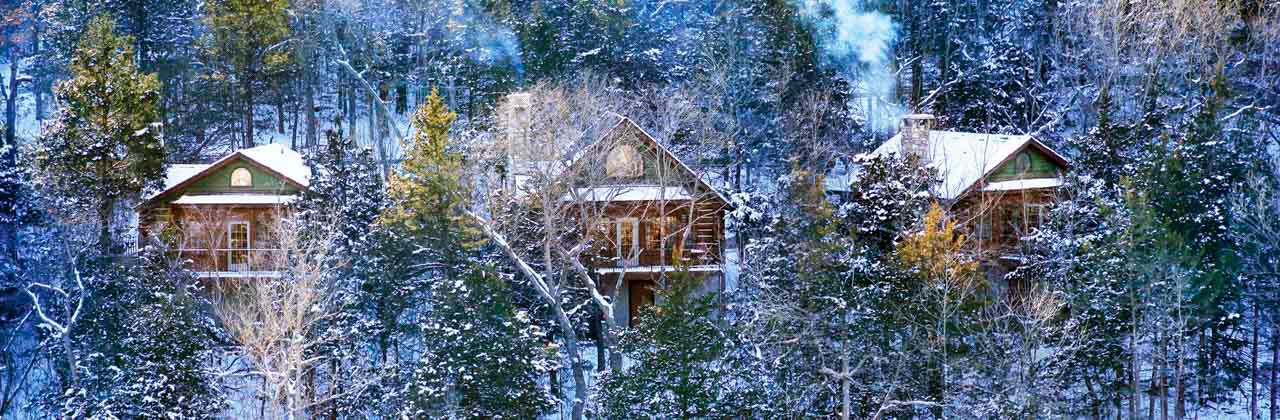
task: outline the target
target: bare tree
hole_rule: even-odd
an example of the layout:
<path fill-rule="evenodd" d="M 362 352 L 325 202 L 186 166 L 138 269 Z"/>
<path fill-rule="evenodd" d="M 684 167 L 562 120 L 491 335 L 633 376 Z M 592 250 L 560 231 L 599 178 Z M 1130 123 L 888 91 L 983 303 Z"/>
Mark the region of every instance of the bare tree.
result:
<path fill-rule="evenodd" d="M 334 316 L 332 281 L 334 272 L 342 264 L 330 257 L 331 241 L 335 234 L 332 223 L 318 224 L 327 227 L 313 236 L 303 236 L 298 226 L 291 220 L 280 218 L 272 233 L 275 247 L 279 251 L 254 255 L 258 266 L 275 268 L 278 274 L 227 281 L 218 286 L 219 297 L 214 311 L 266 385 L 265 399 L 270 405 L 269 416 L 290 419 L 304 417 L 307 410 L 339 396 L 333 392 L 320 399 L 311 381 L 313 374 L 327 363 L 327 357 L 315 351 L 321 343 L 318 332 L 319 325 Z"/>

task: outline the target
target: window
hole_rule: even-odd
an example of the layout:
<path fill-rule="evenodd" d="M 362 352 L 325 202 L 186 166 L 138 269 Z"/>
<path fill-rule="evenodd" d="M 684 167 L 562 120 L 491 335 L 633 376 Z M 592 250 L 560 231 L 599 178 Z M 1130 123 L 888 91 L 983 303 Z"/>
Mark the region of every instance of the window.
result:
<path fill-rule="evenodd" d="M 228 266 L 230 271 L 248 271 L 249 261 L 250 237 L 250 227 L 248 222 L 231 222 L 228 226 Z"/>
<path fill-rule="evenodd" d="M 669 216 L 650 219 L 646 221 L 645 238 L 645 243 L 644 245 L 646 249 L 658 250 L 662 248 L 664 238 L 666 242 L 666 249 L 670 250 L 679 239 L 680 228 L 678 218 Z"/>
<path fill-rule="evenodd" d="M 231 187 L 248 187 L 252 186 L 252 173 L 246 168 L 241 167 L 234 170 L 231 175 Z"/>
<path fill-rule="evenodd" d="M 609 153 L 606 163 L 606 176 L 613 178 L 636 178 L 643 175 L 643 162 L 634 146 L 628 145 L 618 145 Z"/>
<path fill-rule="evenodd" d="M 617 229 L 616 238 L 618 238 L 617 245 L 617 256 L 619 260 L 634 263 L 635 259 L 638 255 L 640 234 L 639 229 L 639 220 L 634 218 L 624 218 L 617 221 L 616 225 Z"/>
<path fill-rule="evenodd" d="M 1031 157 L 1029 153 L 1025 151 L 1017 155 L 1015 159 L 1014 166 L 1015 171 L 1020 174 L 1029 172 L 1032 166 Z"/>
<path fill-rule="evenodd" d="M 1048 221 L 1049 211 L 1049 204 L 1025 204 L 1018 206 L 1011 206 L 1006 209 L 1005 220 L 1007 224 L 1005 235 L 1005 239 L 1011 241 L 1016 240 L 1023 236 L 1030 234 L 1033 230 L 1041 226 Z"/>
<path fill-rule="evenodd" d="M 977 224 L 974 232 L 977 239 L 981 241 L 988 241 L 992 239 L 992 227 L 990 211 L 983 211 L 978 217 Z"/>

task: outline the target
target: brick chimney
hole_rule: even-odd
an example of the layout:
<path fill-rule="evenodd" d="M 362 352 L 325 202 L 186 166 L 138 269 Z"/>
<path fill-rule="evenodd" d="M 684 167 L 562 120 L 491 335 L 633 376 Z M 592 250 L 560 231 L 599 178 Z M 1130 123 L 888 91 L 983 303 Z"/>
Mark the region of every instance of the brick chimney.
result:
<path fill-rule="evenodd" d="M 913 154 L 922 158 L 928 159 L 929 137 L 929 133 L 932 129 L 934 125 L 935 119 L 931 114 L 910 114 L 903 117 L 900 131 L 901 137 L 901 149 L 904 156 Z"/>

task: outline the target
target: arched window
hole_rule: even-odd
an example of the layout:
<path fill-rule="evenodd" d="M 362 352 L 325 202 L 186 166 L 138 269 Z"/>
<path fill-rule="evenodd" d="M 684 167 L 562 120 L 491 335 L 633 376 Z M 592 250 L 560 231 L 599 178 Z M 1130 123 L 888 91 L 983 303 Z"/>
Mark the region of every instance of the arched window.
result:
<path fill-rule="evenodd" d="M 1029 153 L 1025 151 L 1016 156 L 1014 164 L 1015 164 L 1014 169 L 1019 173 L 1025 173 L 1031 171 L 1032 162 L 1032 158 Z"/>
<path fill-rule="evenodd" d="M 234 170 L 231 175 L 231 187 L 248 187 L 252 186 L 252 176 L 250 171 L 246 168 L 241 167 Z"/>
<path fill-rule="evenodd" d="M 610 177 L 625 178 L 633 178 L 643 176 L 643 162 L 634 146 L 628 145 L 620 145 L 613 148 L 607 157 L 606 166 L 606 175 Z"/>

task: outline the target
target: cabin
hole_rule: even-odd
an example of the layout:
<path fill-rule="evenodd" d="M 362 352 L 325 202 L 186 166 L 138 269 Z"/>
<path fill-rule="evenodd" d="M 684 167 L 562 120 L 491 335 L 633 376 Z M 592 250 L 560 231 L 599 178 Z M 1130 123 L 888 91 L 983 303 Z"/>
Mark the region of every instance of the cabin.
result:
<path fill-rule="evenodd" d="M 1050 207 L 1058 200 L 1064 175 L 1070 168 L 1068 161 L 1059 153 L 1030 135 L 1008 135 L 936 130 L 934 116 L 927 114 L 913 114 L 903 117 L 901 131 L 875 149 L 873 155 L 919 156 L 925 164 L 937 169 L 940 180 L 931 191 L 932 196 L 948 210 L 971 240 L 974 248 L 991 278 L 999 278 L 1020 264 L 1022 238 L 1047 221 Z M 837 181 L 827 184 L 828 191 L 847 191 L 849 183 Z M 848 173 L 833 178 L 848 180 Z M 1009 284 L 1011 290 L 1020 286 Z"/>
<path fill-rule="evenodd" d="M 300 154 L 282 145 L 269 144 L 237 151 L 208 164 L 173 164 L 168 167 L 164 188 L 146 194 L 137 207 L 140 243 L 159 238 L 170 248 L 165 251 L 188 261 L 189 267 L 201 279 L 260 277 L 279 276 L 273 262 L 280 252 L 273 244 L 273 230 L 292 202 L 307 188 L 311 173 Z"/>
<path fill-rule="evenodd" d="M 654 302 L 654 289 L 675 271 L 685 271 L 701 282 L 703 291 L 723 292 L 725 287 L 724 265 L 725 213 L 729 208 L 729 201 L 668 149 L 630 119 L 622 119 L 598 141 L 588 147 L 575 172 L 575 188 L 566 194 L 565 201 L 575 206 L 589 206 L 602 214 L 595 231 L 596 245 L 586 256 L 587 264 L 599 278 L 598 283 L 608 291 L 619 283 L 624 288 L 617 293 L 618 301 L 628 304 L 614 306 L 620 311 L 615 316 L 633 326 L 635 313 Z"/>
<path fill-rule="evenodd" d="M 655 289 L 678 272 L 691 277 L 703 292 L 722 292 L 725 288 L 725 215 L 730 206 L 727 198 L 709 184 L 703 175 L 690 168 L 666 147 L 633 121 L 624 117 L 611 117 L 602 122 L 594 141 L 566 148 L 572 156 L 553 156 L 529 159 L 538 152 L 515 152 L 512 164 L 514 189 L 533 178 L 529 172 L 547 172 L 547 167 L 564 167 L 554 170 L 564 187 L 557 191 L 564 214 L 573 219 L 574 230 L 590 236 L 590 248 L 581 254 L 581 259 L 603 294 L 615 297 L 614 316 L 621 325 L 634 325 L 639 311 L 655 302 Z"/>

